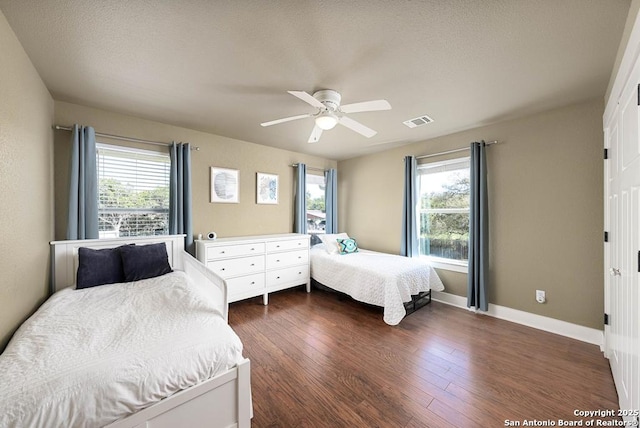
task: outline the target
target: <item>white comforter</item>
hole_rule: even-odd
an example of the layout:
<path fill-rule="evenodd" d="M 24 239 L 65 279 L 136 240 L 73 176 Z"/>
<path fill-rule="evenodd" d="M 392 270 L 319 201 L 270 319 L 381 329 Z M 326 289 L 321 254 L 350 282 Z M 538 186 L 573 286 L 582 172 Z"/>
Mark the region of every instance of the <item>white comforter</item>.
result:
<path fill-rule="evenodd" d="M 242 360 L 242 343 L 220 314 L 212 297 L 193 286 L 184 272 L 177 271 L 161 277 L 129 283 L 107 285 L 81 290 L 65 289 L 55 294 L 46 302 L 18 330 L 0 358 L 0 427 L 93 427 L 102 426 L 153 404 L 174 393 L 199 383 L 233 367 Z"/>
<path fill-rule="evenodd" d="M 384 321 L 390 325 L 397 325 L 407 313 L 402 302 L 411 301 L 411 295 L 430 290 L 443 291 L 444 286 L 434 269 L 423 260 L 364 250 L 360 249 L 357 253 L 343 255 L 339 254 L 329 254 L 322 243 L 313 247 L 310 252 L 311 258 L 311 277 L 326 286 L 349 295 L 356 300 L 370 304 L 384 307 Z"/>

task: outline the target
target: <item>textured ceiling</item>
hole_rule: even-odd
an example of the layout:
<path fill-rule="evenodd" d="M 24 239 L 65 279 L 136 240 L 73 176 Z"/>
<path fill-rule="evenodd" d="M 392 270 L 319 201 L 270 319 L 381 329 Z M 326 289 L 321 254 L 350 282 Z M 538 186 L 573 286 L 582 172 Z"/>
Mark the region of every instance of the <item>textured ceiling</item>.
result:
<path fill-rule="evenodd" d="M 630 4 L 630 0 L 358 0 L 344 1 L 186 0 L 164 1 L 142 0 L 0 0 L 1 9 L 55 99 L 96 107 L 257 143 L 337 159 L 343 159 L 569 104 L 604 95 Z M 286 93 L 287 89 L 312 92 L 319 89 L 334 89 L 342 93 L 343 104 L 376 99 L 387 99 L 393 107 L 390 111 L 357 113 L 350 116 L 379 132 L 370 140 L 341 126 L 325 132 L 317 144 L 306 143 L 314 123 L 310 118 L 264 128 L 259 123 L 288 116 L 315 112 L 314 108 Z M 402 121 L 426 114 L 435 122 L 410 130 Z"/>

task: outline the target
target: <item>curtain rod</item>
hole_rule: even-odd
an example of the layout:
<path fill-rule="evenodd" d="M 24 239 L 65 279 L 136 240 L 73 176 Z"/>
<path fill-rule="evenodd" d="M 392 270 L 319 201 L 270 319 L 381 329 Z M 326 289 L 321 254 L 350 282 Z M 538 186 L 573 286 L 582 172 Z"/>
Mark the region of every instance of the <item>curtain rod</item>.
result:
<path fill-rule="evenodd" d="M 320 171 L 324 172 L 326 170 L 324 169 L 315 167 L 311 167 L 307 166 L 307 170 L 311 170 Z M 290 167 L 298 167 L 298 164 L 296 163 L 292 164 L 291 163 Z"/>
<path fill-rule="evenodd" d="M 452 149 L 452 150 L 426 155 L 416 156 L 416 159 L 421 159 L 433 157 L 447 154 L 459 152 L 467 150 L 469 150 L 469 147 L 463 147 L 465 148 Z M 492 142 L 488 142 L 484 143 L 487 145 L 491 145 L 496 144 L 499 142 L 497 141 L 490 141 Z"/>
<path fill-rule="evenodd" d="M 147 144 L 153 145 L 164 146 L 170 146 L 170 143 L 146 140 L 135 138 L 116 135 L 102 133 L 96 132 L 96 136 L 125 141 Z M 52 127 L 56 130 L 72 131 L 73 128 L 68 126 L 55 125 Z M 191 149 L 192 150 L 200 151 L 200 148 L 196 146 L 192 146 Z"/>

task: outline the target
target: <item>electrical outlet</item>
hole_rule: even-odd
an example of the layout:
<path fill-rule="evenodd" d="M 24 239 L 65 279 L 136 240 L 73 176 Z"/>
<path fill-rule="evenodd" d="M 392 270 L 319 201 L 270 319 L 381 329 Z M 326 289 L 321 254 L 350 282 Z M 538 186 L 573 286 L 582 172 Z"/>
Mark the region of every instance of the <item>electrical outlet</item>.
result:
<path fill-rule="evenodd" d="M 545 291 L 543 290 L 536 290 L 536 301 L 539 303 L 545 303 L 546 299 Z"/>

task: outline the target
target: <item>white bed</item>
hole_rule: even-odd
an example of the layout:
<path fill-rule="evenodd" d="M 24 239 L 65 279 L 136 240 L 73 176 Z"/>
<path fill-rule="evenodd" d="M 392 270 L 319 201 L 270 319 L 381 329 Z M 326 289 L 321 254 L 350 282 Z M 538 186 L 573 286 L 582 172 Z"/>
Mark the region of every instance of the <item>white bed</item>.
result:
<path fill-rule="evenodd" d="M 183 235 L 171 236 L 102 240 L 52 242 L 52 274 L 55 294 L 19 328 L 0 358 L 0 427 L 48 427 L 52 426 L 167 427 L 185 426 L 248 427 L 252 416 L 249 361 L 242 357 L 242 343 L 227 323 L 226 283 L 183 250 Z M 163 242 L 167 247 L 170 264 L 174 272 L 154 278 L 73 290 L 78 262 L 78 247 L 111 248 L 134 242 L 139 245 Z"/>
<path fill-rule="evenodd" d="M 326 243 L 314 245 L 310 250 L 311 278 L 325 286 L 346 294 L 359 301 L 384 308 L 384 322 L 390 325 L 396 325 L 403 319 L 406 314 L 404 303 L 412 301 L 412 296 L 431 290 L 440 291 L 444 290 L 444 285 L 433 268 L 429 264 L 422 260 L 360 249 L 356 253 L 342 254 L 327 251 Z"/>

